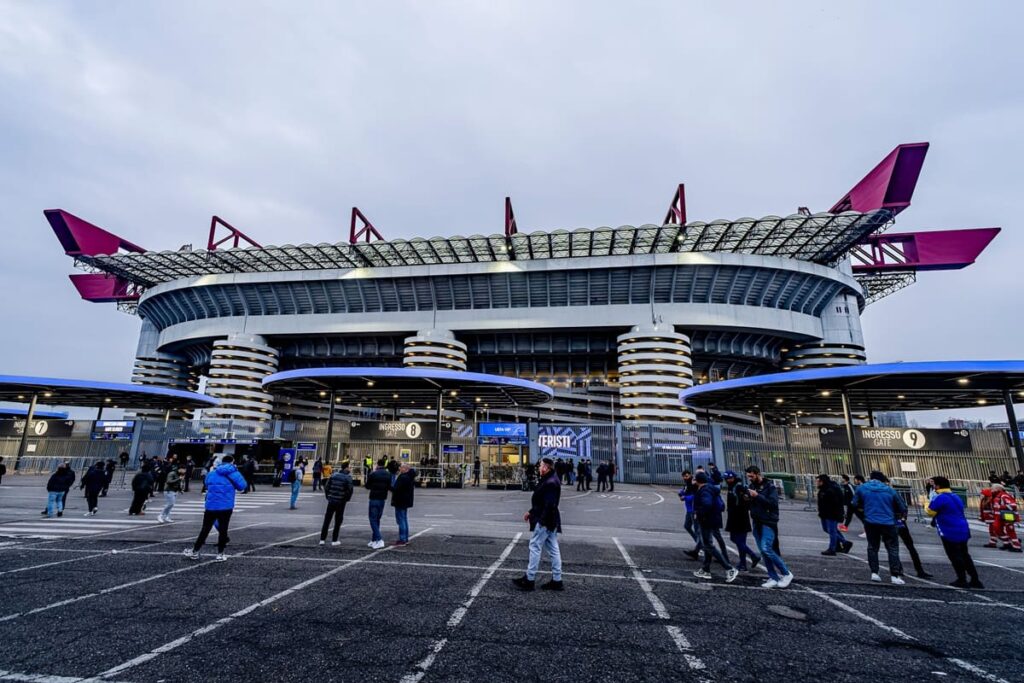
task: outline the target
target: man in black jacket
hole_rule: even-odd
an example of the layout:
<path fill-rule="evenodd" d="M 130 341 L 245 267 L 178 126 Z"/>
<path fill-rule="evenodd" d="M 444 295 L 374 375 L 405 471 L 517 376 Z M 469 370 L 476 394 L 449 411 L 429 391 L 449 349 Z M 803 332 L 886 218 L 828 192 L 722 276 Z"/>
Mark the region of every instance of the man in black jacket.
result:
<path fill-rule="evenodd" d="M 416 471 L 406 463 L 402 463 L 395 479 L 391 500 L 391 504 L 395 509 L 396 522 L 399 530 L 399 539 L 392 544 L 398 547 L 408 545 L 409 537 L 408 509 L 413 507 Z"/>
<path fill-rule="evenodd" d="M 726 570 L 726 583 L 732 583 L 739 573 L 728 560 L 724 552 L 720 552 L 716 542 L 725 550 L 720 531 L 723 525 L 722 514 L 725 507 L 718 487 L 709 482 L 709 476 L 704 472 L 698 472 L 694 479 L 698 488 L 694 500 L 694 514 L 701 533 L 701 540 L 704 552 L 703 566 L 693 573 L 698 579 L 712 579 L 710 569 L 712 557 Z"/>
<path fill-rule="evenodd" d="M 557 534 L 561 532 L 559 505 L 561 488 L 561 484 L 554 470 L 554 462 L 549 458 L 543 458 L 540 465 L 540 481 L 532 495 L 530 510 L 525 514 L 523 519 L 528 522 L 533 533 L 529 545 L 530 552 L 528 567 L 525 576 L 512 580 L 519 589 L 526 591 L 534 591 L 536 575 L 540 565 L 542 550 L 547 550 L 551 565 L 552 579 L 541 585 L 541 589 L 563 591 L 561 560 Z"/>
<path fill-rule="evenodd" d="M 385 546 L 380 530 L 380 523 L 389 492 L 392 488 L 390 475 L 385 468 L 386 463 L 382 460 L 366 479 L 365 487 L 369 490 L 369 501 L 368 508 L 369 520 L 372 532 L 372 537 L 368 546 L 374 549 L 381 549 Z"/>
<path fill-rule="evenodd" d="M 133 499 L 129 508 L 128 515 L 144 515 L 143 506 L 152 493 L 155 481 L 149 463 L 145 463 L 141 468 L 139 472 L 133 478 L 131 483 L 133 494 Z"/>
<path fill-rule="evenodd" d="M 86 473 L 81 480 L 80 489 L 84 489 L 87 502 L 88 511 L 84 516 L 95 515 L 98 511 L 98 498 L 107 483 L 107 479 L 103 461 L 97 461 Z"/>
<path fill-rule="evenodd" d="M 47 508 L 44 514 L 49 518 L 53 518 L 55 512 L 57 517 L 63 516 L 64 500 L 75 479 L 75 475 L 67 463 L 61 463 L 50 477 L 47 484 L 48 499 Z"/>
<path fill-rule="evenodd" d="M 763 564 L 770 578 L 761 585 L 765 588 L 787 588 L 793 580 L 793 575 L 774 546 L 778 534 L 779 512 L 779 501 L 778 492 L 772 481 L 763 476 L 759 468 L 752 465 L 745 469 L 748 480 L 748 486 L 745 494 L 749 502 L 753 533 L 761 552 Z"/>
<path fill-rule="evenodd" d="M 345 506 L 352 496 L 354 488 L 349 469 L 349 460 L 340 462 L 340 468 L 332 474 L 322 486 L 323 491 L 327 500 L 327 505 L 320 538 L 319 545 L 324 545 L 332 518 L 334 519 L 334 525 L 332 539 L 332 546 L 339 545 L 339 532 L 343 521 Z"/>
<path fill-rule="evenodd" d="M 842 488 L 825 473 L 817 475 L 817 508 L 822 530 L 829 535 L 829 545 L 827 550 L 822 551 L 821 555 L 834 556 L 839 552 L 848 553 L 854 544 L 847 540 L 839 529 L 839 525 L 844 521 L 845 509 L 844 493 Z"/>
<path fill-rule="evenodd" d="M 104 473 L 104 484 L 99 497 L 105 497 L 112 482 L 113 477 L 116 470 L 116 462 L 112 459 L 107 459 L 105 464 Z"/>

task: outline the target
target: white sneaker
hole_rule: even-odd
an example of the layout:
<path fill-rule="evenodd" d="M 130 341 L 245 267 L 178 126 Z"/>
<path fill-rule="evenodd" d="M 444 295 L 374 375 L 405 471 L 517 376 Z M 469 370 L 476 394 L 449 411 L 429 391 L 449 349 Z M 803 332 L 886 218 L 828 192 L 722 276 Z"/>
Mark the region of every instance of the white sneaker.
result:
<path fill-rule="evenodd" d="M 371 540 L 367 545 L 368 547 L 373 548 L 375 547 L 376 542 Z"/>
<path fill-rule="evenodd" d="M 727 570 L 726 576 L 726 580 L 725 578 L 726 583 L 732 583 L 737 577 L 739 575 L 739 571 L 734 568 Z"/>
<path fill-rule="evenodd" d="M 169 517 L 165 517 L 164 521 L 166 522 L 164 523 L 171 523 L 174 521 L 173 519 Z"/>
<path fill-rule="evenodd" d="M 769 589 L 778 587 L 778 581 L 773 579 L 769 579 L 762 583 L 761 587 L 764 588 L 769 588 Z"/>
<path fill-rule="evenodd" d="M 88 517 L 94 514 L 95 513 L 88 512 L 83 515 L 84 517 Z"/>
<path fill-rule="evenodd" d="M 164 517 L 161 514 L 159 517 L 158 515 L 157 521 L 160 523 L 164 523 L 165 521 Z"/>
<path fill-rule="evenodd" d="M 905 585 L 905 581 L 899 576 L 891 576 L 891 583 L 895 585 Z"/>
<path fill-rule="evenodd" d="M 320 540 L 318 543 L 319 546 L 324 546 L 326 543 L 326 541 L 324 540 Z"/>
<path fill-rule="evenodd" d="M 92 510 L 90 514 L 93 516 L 97 515 L 98 509 L 96 510 Z"/>
<path fill-rule="evenodd" d="M 331 544 L 333 546 L 338 546 L 340 545 L 340 541 L 332 541 Z"/>
<path fill-rule="evenodd" d="M 794 575 L 791 573 L 789 573 L 784 575 L 779 579 L 778 584 L 778 588 L 785 588 L 789 586 L 794 579 Z"/>
<path fill-rule="evenodd" d="M 374 549 L 383 549 L 385 546 L 385 542 L 382 540 L 380 540 L 374 543 Z"/>
<path fill-rule="evenodd" d="M 215 561 L 220 562 L 227 561 L 228 557 L 225 553 L 220 553 L 216 556 Z"/>
<path fill-rule="evenodd" d="M 703 579 L 712 579 L 713 577 L 711 573 L 702 569 L 698 569 L 693 572 L 693 574 L 696 578 Z"/>
<path fill-rule="evenodd" d="M 872 573 L 870 579 L 873 582 L 881 582 L 881 577 L 876 573 Z"/>
<path fill-rule="evenodd" d="M 197 560 L 200 558 L 200 554 L 190 549 L 185 549 L 182 554 L 188 559 L 193 560 Z"/>
<path fill-rule="evenodd" d="M 866 532 L 862 532 L 857 536 L 860 538 L 866 538 Z"/>

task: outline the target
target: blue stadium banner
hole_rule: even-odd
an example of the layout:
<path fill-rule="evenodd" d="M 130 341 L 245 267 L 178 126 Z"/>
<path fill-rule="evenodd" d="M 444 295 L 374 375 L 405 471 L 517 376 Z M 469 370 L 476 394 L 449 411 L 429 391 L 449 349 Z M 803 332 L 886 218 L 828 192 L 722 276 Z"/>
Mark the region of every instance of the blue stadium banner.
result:
<path fill-rule="evenodd" d="M 478 440 L 479 445 L 502 445 L 506 444 L 517 445 L 524 445 L 528 444 L 527 424 L 523 423 L 479 423 Z"/>
<path fill-rule="evenodd" d="M 592 459 L 592 428 L 587 426 L 579 426 L 539 425 L 537 443 L 540 457 L 571 459 Z"/>

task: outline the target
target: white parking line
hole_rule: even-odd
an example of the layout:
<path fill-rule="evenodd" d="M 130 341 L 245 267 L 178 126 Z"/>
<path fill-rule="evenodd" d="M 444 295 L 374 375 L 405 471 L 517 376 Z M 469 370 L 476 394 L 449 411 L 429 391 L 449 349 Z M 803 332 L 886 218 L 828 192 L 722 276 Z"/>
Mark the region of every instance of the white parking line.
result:
<path fill-rule="evenodd" d="M 640 570 L 618 538 L 613 537 L 612 540 L 619 550 L 631 572 L 660 619 L 669 620 L 670 616 L 662 601 L 655 595 L 651 586 L 647 579 Z M 689 642 L 678 627 L 671 625 L 665 625 L 670 637 L 676 645 L 690 669 L 694 671 L 704 671 L 706 667 L 705 663 L 695 654 Z M 708 680 L 706 677 L 700 680 Z"/>
<path fill-rule="evenodd" d="M 122 590 L 163 578 L 212 564 L 214 560 L 198 562 L 188 566 L 118 585 L 95 592 L 78 596 L 22 612 L 13 613 L 0 617 L 0 622 L 10 621 L 17 618 L 31 615 L 76 603 L 81 601 Z M 240 553 L 236 556 L 245 555 L 317 535 L 318 532 L 312 532 L 295 538 L 269 544 Z"/>
<path fill-rule="evenodd" d="M 77 677 L 59 676 L 55 675 L 22 673 L 0 670 L 0 681 L 18 681 L 36 683 L 87 683 L 88 679 Z"/>
<path fill-rule="evenodd" d="M 367 559 L 391 550 L 395 547 L 391 546 L 372 552 L 363 557 L 348 561 L 344 564 L 306 580 L 200 628 L 186 635 L 160 646 L 149 652 L 122 663 L 97 675 L 95 678 L 105 679 L 115 676 L 124 671 L 150 661 L 161 655 L 187 644 L 196 638 L 211 632 L 259 609 L 326 579 L 348 568 L 362 563 Z M 430 531 L 429 527 L 409 537 L 413 539 Z M 315 534 L 307 534 L 303 538 Z"/>
<path fill-rule="evenodd" d="M 506 547 L 501 554 L 484 572 L 478 581 L 471 589 L 466 600 L 453 612 L 447 623 L 448 628 L 453 629 L 459 626 L 478 595 L 508 557 L 523 534 L 519 531 Z M 426 657 L 415 665 L 414 670 L 401 679 L 401 683 L 418 683 L 426 674 L 448 641 L 448 636 L 435 641 Z"/>

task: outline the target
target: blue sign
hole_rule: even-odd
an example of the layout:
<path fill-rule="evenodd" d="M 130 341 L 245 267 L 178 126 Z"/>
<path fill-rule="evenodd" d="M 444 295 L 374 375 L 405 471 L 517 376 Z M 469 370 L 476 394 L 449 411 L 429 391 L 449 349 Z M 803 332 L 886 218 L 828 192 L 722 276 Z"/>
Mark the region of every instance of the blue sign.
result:
<path fill-rule="evenodd" d="M 317 451 L 317 444 L 314 442 L 301 442 L 296 445 L 296 450 L 303 451 Z"/>
<path fill-rule="evenodd" d="M 592 439 L 593 433 L 591 427 L 575 426 L 538 425 L 538 447 L 541 457 L 572 459 L 592 459 Z"/>
<path fill-rule="evenodd" d="M 528 444 L 527 431 L 527 425 L 523 423 L 480 423 L 477 442 L 482 445 L 501 445 L 505 444 L 524 445 Z"/>
<path fill-rule="evenodd" d="M 282 472 L 282 481 L 288 481 L 290 472 L 293 468 L 296 455 L 296 449 L 292 448 L 279 448 L 279 456 L 282 460 L 283 465 Z"/>
<path fill-rule="evenodd" d="M 135 420 L 98 420 L 93 422 L 93 428 L 91 434 L 91 439 L 98 440 L 131 439 L 134 432 Z"/>
<path fill-rule="evenodd" d="M 463 456 L 465 452 L 465 445 L 447 444 L 442 444 L 442 452 L 444 456 Z"/>

